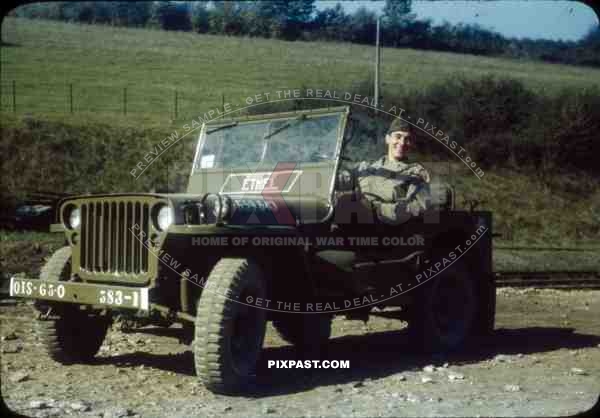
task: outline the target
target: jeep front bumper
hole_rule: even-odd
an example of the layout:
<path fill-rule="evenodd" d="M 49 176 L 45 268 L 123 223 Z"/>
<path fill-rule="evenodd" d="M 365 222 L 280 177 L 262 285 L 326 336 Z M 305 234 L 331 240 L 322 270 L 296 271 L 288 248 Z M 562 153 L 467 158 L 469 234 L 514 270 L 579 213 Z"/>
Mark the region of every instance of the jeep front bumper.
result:
<path fill-rule="evenodd" d="M 44 281 L 43 280 L 11 277 L 9 288 L 10 296 L 30 299 L 43 300 L 99 306 L 122 309 L 149 310 L 148 287 L 129 287 L 87 283 Z"/>

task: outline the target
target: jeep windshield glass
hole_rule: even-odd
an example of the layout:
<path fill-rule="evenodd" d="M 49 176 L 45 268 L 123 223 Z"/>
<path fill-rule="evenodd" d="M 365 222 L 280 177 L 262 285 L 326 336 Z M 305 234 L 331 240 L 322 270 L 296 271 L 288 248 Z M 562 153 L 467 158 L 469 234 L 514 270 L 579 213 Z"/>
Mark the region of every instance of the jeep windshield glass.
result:
<path fill-rule="evenodd" d="M 299 123 L 298 121 L 302 122 L 303 121 L 307 119 L 304 115 L 294 120 L 296 121 L 289 121 L 283 125 L 279 126 L 278 128 L 271 132 L 269 132 L 265 135 L 264 140 L 269 139 L 283 131 L 289 128 L 295 124 Z"/>
<path fill-rule="evenodd" d="M 292 117 L 288 119 L 266 120 L 209 127 L 201 139 L 201 146 L 195 164 L 194 171 L 205 168 L 215 168 L 232 169 L 248 167 L 260 167 L 267 168 L 281 162 L 307 163 L 312 162 L 334 161 L 334 157 L 337 141 L 338 125 L 341 118 L 337 115 L 329 115 L 302 118 Z"/>
<path fill-rule="evenodd" d="M 194 163 L 193 175 L 204 174 L 209 175 L 211 184 L 201 187 L 202 191 L 223 192 L 222 185 L 228 181 L 227 176 L 232 173 L 269 173 L 284 166 L 289 170 L 303 171 L 308 177 L 313 170 L 319 172 L 319 181 L 329 181 L 333 176 L 338 138 L 344 115 L 340 113 L 314 114 L 248 121 L 240 121 L 235 125 L 230 122 L 219 125 L 215 124 L 207 126 L 200 138 L 199 148 Z M 223 173 L 220 180 L 214 180 L 216 173 Z M 288 186 L 297 179 L 295 175 L 290 177 Z M 329 184 L 319 186 L 328 190 Z"/>
<path fill-rule="evenodd" d="M 223 125 L 216 128 L 211 129 L 210 131 L 207 131 L 207 134 L 211 134 L 219 130 L 222 130 L 237 126 L 237 122 L 232 123 L 227 125 Z"/>

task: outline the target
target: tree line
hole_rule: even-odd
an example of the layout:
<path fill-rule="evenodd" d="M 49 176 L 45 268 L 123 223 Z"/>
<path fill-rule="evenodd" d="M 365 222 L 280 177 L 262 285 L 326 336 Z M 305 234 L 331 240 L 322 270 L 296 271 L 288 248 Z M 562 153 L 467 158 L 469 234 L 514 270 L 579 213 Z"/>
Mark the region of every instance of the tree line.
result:
<path fill-rule="evenodd" d="M 149 27 L 175 31 L 187 31 L 222 35 L 259 37 L 289 40 L 352 42 L 362 44 L 371 44 L 375 43 L 376 13 L 362 7 L 351 13 L 346 13 L 340 3 L 322 10 L 316 10 L 314 0 L 267 0 L 259 1 L 121 2 L 98 1 L 37 3 L 22 6 L 10 12 L 13 16 L 128 27 Z M 513 39 L 473 24 L 448 24 L 435 25 L 429 20 L 418 19 L 412 12 L 412 0 L 386 0 L 382 15 L 382 44 L 387 47 L 410 48 L 541 60 L 550 62 L 594 66 L 600 66 L 600 27 L 593 28 L 581 41 L 568 41 Z"/>

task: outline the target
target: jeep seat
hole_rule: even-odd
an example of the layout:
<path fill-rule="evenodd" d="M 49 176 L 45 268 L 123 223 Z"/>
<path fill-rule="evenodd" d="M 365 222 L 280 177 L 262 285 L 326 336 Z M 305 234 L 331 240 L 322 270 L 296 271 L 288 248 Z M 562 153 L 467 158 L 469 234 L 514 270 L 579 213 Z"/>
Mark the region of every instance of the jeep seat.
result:
<path fill-rule="evenodd" d="M 455 203 L 455 191 L 453 186 L 448 183 L 444 182 L 431 182 L 430 185 L 431 205 L 431 209 L 435 210 L 446 211 L 453 210 Z"/>

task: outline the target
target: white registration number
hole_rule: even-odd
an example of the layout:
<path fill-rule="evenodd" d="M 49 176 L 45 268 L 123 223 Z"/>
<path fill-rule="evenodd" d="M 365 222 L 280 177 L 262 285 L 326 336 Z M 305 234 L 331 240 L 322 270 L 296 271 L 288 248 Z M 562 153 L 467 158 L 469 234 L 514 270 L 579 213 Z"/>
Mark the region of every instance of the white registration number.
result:
<path fill-rule="evenodd" d="M 103 304 L 121 306 L 119 305 L 123 305 L 123 292 L 120 290 L 99 290 L 99 303 Z"/>
<path fill-rule="evenodd" d="M 15 279 L 12 283 L 11 290 L 11 296 L 30 296 L 35 295 L 46 296 L 61 299 L 65 297 L 65 287 L 61 284 L 41 283 L 37 285 L 29 281 Z"/>
<path fill-rule="evenodd" d="M 97 285 L 78 283 L 54 283 L 28 279 L 20 279 L 12 276 L 10 283 L 10 296 L 36 299 L 65 300 L 63 301 L 85 304 L 97 304 L 125 308 L 131 308 L 147 310 L 149 305 L 148 300 L 148 288 L 132 288 L 104 287 Z"/>

